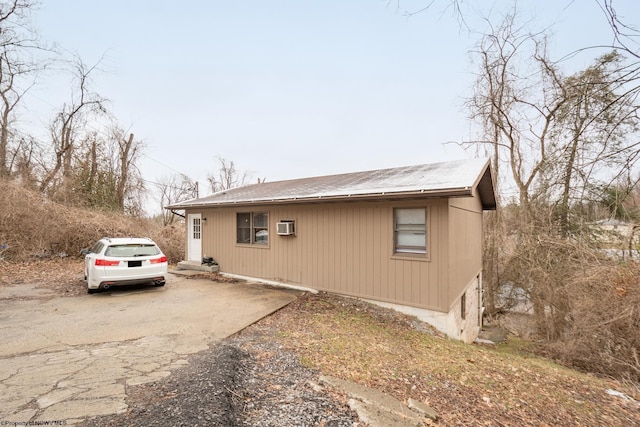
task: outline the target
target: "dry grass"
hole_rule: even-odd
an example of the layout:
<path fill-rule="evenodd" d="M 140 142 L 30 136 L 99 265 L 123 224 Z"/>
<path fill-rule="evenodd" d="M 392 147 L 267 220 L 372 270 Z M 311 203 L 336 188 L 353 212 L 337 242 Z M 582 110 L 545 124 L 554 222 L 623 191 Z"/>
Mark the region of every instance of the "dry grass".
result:
<path fill-rule="evenodd" d="M 115 237 L 133 236 L 140 237 L 150 237 L 155 240 L 172 263 L 182 260 L 184 253 L 184 231 L 182 226 L 163 227 L 157 222 L 149 219 L 132 217 L 121 214 L 66 206 L 49 200 L 39 193 L 27 190 L 14 181 L 2 181 L 0 195 L 0 239 L 0 247 L 5 244 L 7 248 L 1 255 L 6 260 L 21 262 L 64 254 L 74 257 L 78 256 L 81 249 L 89 247 L 96 241 L 104 236 Z"/>
<path fill-rule="evenodd" d="M 374 387 L 405 401 L 410 397 L 426 402 L 442 415 L 441 425 L 606 425 L 619 426 L 640 425 L 640 390 L 637 386 L 581 373 L 536 356 L 526 350 L 529 344 L 517 341 L 493 348 L 475 345 L 468 345 L 448 339 L 434 332 L 424 333 L 415 328 L 415 321 L 409 317 L 354 300 L 324 294 L 319 296 L 307 295 L 272 317 L 264 320 L 281 331 L 276 338 L 287 348 L 296 353 L 306 365 L 331 375 Z M 608 395 L 607 388 L 623 392 L 635 399 L 636 403 Z"/>

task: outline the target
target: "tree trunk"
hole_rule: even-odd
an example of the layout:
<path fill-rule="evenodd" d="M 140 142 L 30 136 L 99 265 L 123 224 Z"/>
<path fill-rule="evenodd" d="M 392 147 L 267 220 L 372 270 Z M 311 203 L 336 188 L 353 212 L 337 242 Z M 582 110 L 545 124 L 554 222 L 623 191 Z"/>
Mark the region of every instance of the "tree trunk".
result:
<path fill-rule="evenodd" d="M 578 147 L 578 135 L 574 135 L 573 141 L 569 149 L 569 154 L 565 168 L 565 173 L 563 185 L 563 192 L 561 200 L 559 212 L 560 216 L 560 224 L 561 236 L 564 238 L 568 237 L 569 233 L 569 202 L 572 178 Z"/>
<path fill-rule="evenodd" d="M 131 161 L 131 150 L 133 146 L 133 141 L 134 135 L 131 133 L 128 140 L 120 142 L 120 175 L 116 192 L 117 196 L 117 203 L 120 210 L 124 210 L 126 188 L 129 177 L 129 169 Z"/>
<path fill-rule="evenodd" d="M 8 126 L 9 114 L 10 110 L 7 102 L 5 98 L 4 103 L 4 109 L 2 113 L 2 122 L 0 125 L 0 178 L 4 177 L 8 177 L 10 173 L 7 163 L 8 139 Z"/>

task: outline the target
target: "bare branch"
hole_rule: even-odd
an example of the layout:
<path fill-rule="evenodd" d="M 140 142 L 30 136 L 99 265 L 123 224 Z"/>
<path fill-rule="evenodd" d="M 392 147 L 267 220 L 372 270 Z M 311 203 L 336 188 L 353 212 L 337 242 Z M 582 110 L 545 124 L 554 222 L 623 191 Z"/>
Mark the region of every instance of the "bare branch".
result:
<path fill-rule="evenodd" d="M 227 160 L 218 155 L 216 158 L 219 165 L 218 167 L 217 174 L 211 173 L 208 176 L 208 180 L 212 191 L 216 192 L 245 185 L 252 178 L 252 173 L 247 171 L 241 172 L 237 170 L 234 161 Z"/>

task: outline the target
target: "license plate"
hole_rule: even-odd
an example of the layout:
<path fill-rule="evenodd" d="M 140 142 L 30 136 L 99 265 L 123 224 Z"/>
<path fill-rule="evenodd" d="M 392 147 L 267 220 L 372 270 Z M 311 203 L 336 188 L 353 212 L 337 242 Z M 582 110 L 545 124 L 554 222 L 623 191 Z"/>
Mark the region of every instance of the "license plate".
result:
<path fill-rule="evenodd" d="M 142 266 L 142 262 L 141 260 L 138 260 L 134 261 L 129 261 L 128 263 L 128 267 L 140 267 Z"/>

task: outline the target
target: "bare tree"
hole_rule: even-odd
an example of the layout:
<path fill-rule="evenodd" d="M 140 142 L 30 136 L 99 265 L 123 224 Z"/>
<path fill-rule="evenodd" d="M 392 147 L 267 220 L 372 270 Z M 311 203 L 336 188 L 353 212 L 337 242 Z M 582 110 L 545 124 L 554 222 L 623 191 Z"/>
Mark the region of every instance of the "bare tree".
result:
<path fill-rule="evenodd" d="M 37 72 L 45 67 L 45 63 L 39 63 L 33 59 L 30 51 L 40 49 L 34 31 L 30 25 L 30 13 L 35 4 L 28 0 L 14 0 L 0 2 L 0 177 L 8 177 L 11 171 L 9 163 L 9 147 L 12 135 L 16 132 L 12 128 L 13 116 L 17 106 L 21 103 L 24 95 L 33 84 Z M 18 142 L 21 138 L 15 138 Z"/>
<path fill-rule="evenodd" d="M 140 211 L 140 198 L 144 187 L 137 164 L 144 148 L 142 142 L 134 139 L 133 133 L 131 133 L 125 138 L 126 133 L 117 125 L 113 125 L 111 129 L 111 139 L 117 151 L 115 160 L 116 170 L 116 186 L 115 190 L 116 196 L 116 203 L 119 209 L 123 211 Z"/>
<path fill-rule="evenodd" d="M 506 16 L 502 23 L 483 37 L 476 52 L 479 64 L 479 71 L 473 96 L 467 103 L 472 117 L 480 122 L 484 130 L 484 138 L 471 144 L 485 146 L 492 154 L 495 167 L 507 166 L 508 175 L 501 175 L 504 181 L 512 181 L 516 187 L 522 214 L 529 215 L 531 201 L 558 204 L 565 232 L 569 203 L 581 202 L 588 190 L 596 180 L 611 180 L 628 170 L 640 157 L 640 143 L 637 139 L 638 122 L 638 108 L 634 86 L 640 81 L 640 67 L 626 63 L 618 53 L 611 52 L 596 59 L 593 65 L 571 76 L 562 75 L 560 64 L 551 60 L 546 50 L 546 36 L 542 33 L 532 33 L 516 23 L 516 11 Z"/>
<path fill-rule="evenodd" d="M 64 198 L 68 195 L 72 173 L 72 161 L 79 134 L 84 128 L 90 114 L 102 114 L 106 113 L 104 105 L 106 101 L 90 89 L 90 79 L 92 72 L 96 70 L 97 64 L 90 67 L 86 66 L 80 58 L 76 57 L 73 70 L 75 83 L 77 87 L 71 97 L 71 102 L 63 105 L 61 109 L 56 115 L 50 127 L 52 141 L 53 157 L 52 165 L 47 168 L 40 184 L 40 191 L 54 195 L 57 189 L 60 180 L 63 188 L 62 194 Z"/>
<path fill-rule="evenodd" d="M 247 171 L 243 172 L 238 171 L 234 161 L 229 161 L 223 158 L 218 155 L 216 158 L 219 164 L 217 172 L 211 173 L 207 177 L 212 191 L 216 192 L 245 185 L 252 177 L 252 173 Z"/>
<path fill-rule="evenodd" d="M 42 158 L 42 145 L 35 139 L 28 136 L 20 137 L 12 150 L 11 148 L 7 154 L 7 167 L 10 172 L 12 171 L 14 176 L 21 181 L 22 185 L 31 189 L 36 190 L 37 176 L 37 170 L 38 160 Z"/>
<path fill-rule="evenodd" d="M 611 43 L 604 43 L 597 46 L 585 46 L 581 49 L 599 48 L 612 48 L 623 51 L 636 58 L 640 59 L 640 45 L 639 41 L 640 29 L 625 20 L 619 16 L 615 0 L 593 0 L 600 8 L 610 28 L 613 39 Z M 430 11 L 436 4 L 442 7 L 446 11 L 450 11 L 457 20 L 461 26 L 468 27 L 466 19 L 470 9 L 464 6 L 476 6 L 473 2 L 462 0 L 425 0 L 422 6 L 418 6 L 416 9 L 412 10 L 407 9 L 401 0 L 387 0 L 388 5 L 395 5 L 396 11 L 401 11 L 403 15 L 410 17 L 414 15 Z M 571 11 L 569 6 L 578 7 L 582 7 L 582 3 L 579 3 L 572 0 L 565 0 L 566 10 Z"/>
<path fill-rule="evenodd" d="M 515 189 L 516 201 L 499 203 L 498 211 L 485 222 L 488 231 L 485 249 L 485 282 L 496 289 L 502 284 L 525 291 L 533 304 L 538 336 L 547 340 L 546 350 L 584 369 L 636 379 L 640 373 L 636 332 L 640 326 L 637 295 L 628 290 L 636 290 L 640 270 L 636 263 L 623 262 L 606 255 L 599 245 L 603 244 L 586 221 L 609 217 L 640 221 L 637 166 L 640 155 L 639 118 L 640 80 L 640 31 L 622 16 L 622 4 L 612 0 L 593 0 L 592 4 L 598 4 L 611 29 L 612 39 L 593 46 L 583 46 L 559 60 L 552 60 L 547 52 L 545 32 L 531 33 L 528 24 L 518 25 L 514 11 L 484 35 L 475 53 L 479 67 L 473 96 L 468 103 L 472 118 L 482 125 L 483 134 L 467 146 L 491 155 L 500 180 L 500 191 Z M 569 75 L 563 72 L 564 59 L 593 53 L 598 55 L 589 66 Z M 464 23 L 462 7 L 471 4 L 462 0 L 427 0 L 419 13 L 438 3 L 452 9 Z M 631 224 L 631 235 L 614 244 L 625 245 L 630 255 L 637 250 L 638 225 Z M 567 0 L 565 9 L 584 7 L 583 3 Z M 489 312 L 495 313 L 500 310 L 489 297 Z"/>
<path fill-rule="evenodd" d="M 558 112 L 556 130 L 551 142 L 553 157 L 545 172 L 549 183 L 556 181 L 559 188 L 558 214 L 562 236 L 567 236 L 570 231 L 569 217 L 571 205 L 584 203 L 585 198 L 594 198 L 589 193 L 600 192 L 633 168 L 640 156 L 640 143 L 636 133 L 639 124 L 638 113 L 639 106 L 635 103 L 636 93 L 628 88 L 640 80 L 640 70 L 635 67 L 629 68 L 621 55 L 615 50 L 596 59 L 593 65 L 559 82 L 562 86 L 562 95 L 566 101 Z M 611 173 L 602 173 L 608 169 Z M 607 180 L 603 183 L 598 183 L 603 179 Z"/>
<path fill-rule="evenodd" d="M 92 208 L 117 211 L 121 211 L 122 207 L 118 202 L 117 188 L 118 184 L 117 165 L 117 151 L 113 139 L 107 135 L 95 131 L 85 134 L 81 140 L 77 141 L 77 146 L 74 151 L 73 162 L 73 175 L 71 184 L 74 190 L 72 199 L 70 194 L 66 196 L 66 202 Z"/>
<path fill-rule="evenodd" d="M 171 212 L 163 208 L 181 200 L 198 197 L 196 196 L 197 186 L 190 178 L 184 175 L 172 175 L 174 176 L 162 178 L 156 185 L 160 193 L 160 206 L 162 214 L 163 225 L 166 226 L 174 223 L 177 217 Z"/>
<path fill-rule="evenodd" d="M 619 18 L 616 8 L 614 5 L 614 0 L 596 0 L 603 12 L 612 31 L 614 39 L 612 46 L 613 47 L 624 51 L 635 58 L 640 59 L 640 46 L 638 43 L 638 38 L 640 35 L 639 29 L 630 25 Z"/>
<path fill-rule="evenodd" d="M 487 248 L 490 283 L 499 286 L 499 280 L 492 281 L 494 270 L 499 275 L 498 257 L 502 256 L 505 264 L 520 268 L 540 269 L 542 261 L 535 258 L 549 253 L 530 247 L 545 238 L 568 237 L 577 230 L 571 223 L 570 209 L 593 199 L 593 193 L 607 187 L 609 183 L 629 173 L 640 157 L 640 145 L 637 134 L 639 119 L 634 86 L 640 79 L 637 66 L 630 65 L 616 52 L 605 54 L 584 70 L 569 76 L 563 74 L 559 63 L 552 61 L 547 53 L 545 34 L 528 32 L 526 25 L 518 25 L 515 9 L 496 27 L 483 37 L 476 52 L 479 68 L 474 94 L 467 104 L 474 118 L 480 122 L 485 136 L 469 145 L 483 147 L 492 154 L 495 166 L 504 165 L 503 182 L 513 182 L 517 191 L 519 220 L 515 228 L 518 249 L 511 253 L 499 253 L 495 245 L 501 240 L 495 235 L 489 241 L 493 246 Z M 514 275 L 516 268 L 510 268 L 512 278 L 516 278 L 532 299 L 540 330 L 553 331 L 549 336 L 557 338 L 570 305 L 560 279 L 555 274 L 562 270 L 553 261 L 546 264 L 551 273 L 541 281 L 532 280 L 532 275 Z M 492 232 L 502 230 L 499 211 Z M 553 321 L 549 323 L 545 312 L 554 312 Z M 569 251 L 574 246 L 566 244 L 566 256 L 574 256 Z M 576 216 L 575 225 L 581 224 L 582 219 Z"/>
<path fill-rule="evenodd" d="M 76 199 L 70 201 L 84 206 L 117 211 L 138 215 L 142 213 L 142 193 L 144 189 L 144 184 L 136 164 L 144 147 L 141 141 L 135 140 L 133 134 L 126 136 L 126 132 L 113 122 L 107 134 L 102 134 L 94 131 L 88 134 L 77 143 L 72 163 L 73 174 L 72 183 Z"/>
<path fill-rule="evenodd" d="M 560 76 L 558 71 L 548 58 L 546 50 L 546 37 L 541 33 L 531 33 L 522 25 L 517 25 L 515 11 L 508 14 L 497 28 L 492 28 L 482 39 L 476 52 L 480 65 L 474 95 L 468 102 L 472 117 L 480 122 L 485 130 L 485 139 L 477 142 L 490 148 L 494 165 L 498 167 L 502 161 L 508 166 L 506 179 L 514 183 L 517 189 L 519 201 L 524 213 L 529 212 L 529 203 L 537 197 L 536 186 L 550 156 L 549 141 L 558 112 L 566 101 L 561 95 Z"/>

